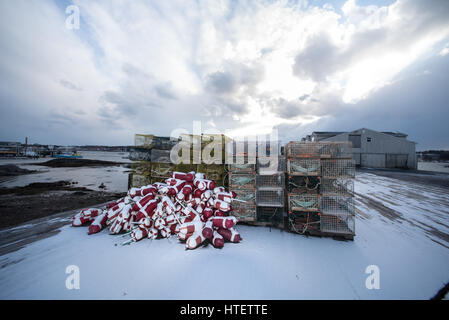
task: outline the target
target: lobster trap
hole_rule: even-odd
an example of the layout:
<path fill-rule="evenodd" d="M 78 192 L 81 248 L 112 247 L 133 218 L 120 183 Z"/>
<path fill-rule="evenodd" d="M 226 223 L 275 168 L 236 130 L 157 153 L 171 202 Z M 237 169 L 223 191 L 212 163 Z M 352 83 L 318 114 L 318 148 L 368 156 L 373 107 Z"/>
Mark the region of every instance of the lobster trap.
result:
<path fill-rule="evenodd" d="M 134 145 L 137 147 L 142 148 L 146 148 L 150 149 L 154 146 L 152 144 L 154 137 L 154 135 L 136 134 L 135 133 L 134 141 Z"/>
<path fill-rule="evenodd" d="M 249 163 L 239 164 L 235 163 L 233 164 L 228 164 L 228 170 L 229 172 L 238 173 L 252 173 L 256 171 L 256 165 L 254 164 Z"/>
<path fill-rule="evenodd" d="M 138 174 L 134 173 L 129 173 L 128 178 L 128 189 L 129 189 L 133 187 L 138 188 L 151 184 L 151 179 L 149 176 L 145 175 Z"/>
<path fill-rule="evenodd" d="M 202 163 L 209 164 L 217 164 L 222 163 L 225 159 L 225 152 L 224 145 L 221 143 L 214 142 L 206 144 L 203 142 L 201 149 Z"/>
<path fill-rule="evenodd" d="M 129 153 L 129 159 L 135 161 L 151 161 L 151 149 L 136 147 L 132 147 Z"/>
<path fill-rule="evenodd" d="M 198 164 L 195 172 L 199 172 L 204 173 L 209 180 L 213 180 L 215 182 L 219 184 L 217 185 L 225 184 L 225 168 L 223 164 Z"/>
<path fill-rule="evenodd" d="M 170 150 L 152 149 L 151 150 L 151 160 L 152 162 L 161 163 L 171 163 L 170 154 Z"/>
<path fill-rule="evenodd" d="M 151 162 L 149 161 L 135 161 L 130 164 L 130 168 L 132 172 L 138 174 L 143 175 L 147 175 L 147 176 L 151 175 Z"/>
<path fill-rule="evenodd" d="M 248 204 L 255 205 L 256 203 L 256 193 L 255 189 L 237 189 L 239 190 L 234 190 L 237 196 L 236 199 L 244 201 Z M 234 201 L 233 203 L 233 207 L 237 202 L 239 201 Z"/>
<path fill-rule="evenodd" d="M 257 222 L 264 223 L 266 223 L 274 226 L 283 227 L 284 223 L 284 209 L 279 207 L 257 207 Z"/>
<path fill-rule="evenodd" d="M 285 186 L 285 176 L 282 172 L 278 174 L 270 175 L 256 175 L 256 187 L 259 189 L 280 188 L 284 188 Z"/>
<path fill-rule="evenodd" d="M 318 212 L 320 209 L 320 196 L 316 193 L 310 193 L 294 194 L 290 193 L 288 196 L 288 206 L 289 212 L 297 211 L 312 212 Z"/>
<path fill-rule="evenodd" d="M 320 178 L 316 176 L 289 176 L 287 180 L 286 186 L 288 193 L 303 193 L 308 192 L 317 193 L 319 189 L 320 185 Z"/>
<path fill-rule="evenodd" d="M 352 239 L 355 234 L 355 215 L 348 213 L 346 214 L 340 214 L 336 215 L 322 214 L 321 217 L 320 231 L 325 234 L 338 235 L 345 235 Z"/>
<path fill-rule="evenodd" d="M 256 202 L 257 206 L 276 207 L 284 207 L 284 189 L 279 188 L 277 189 L 273 189 L 269 190 L 263 189 L 264 190 L 259 189 L 258 188 L 257 193 Z"/>
<path fill-rule="evenodd" d="M 321 221 L 319 213 L 306 212 L 302 211 L 293 211 L 288 213 L 288 230 L 295 233 L 302 234 L 319 234 L 320 230 L 320 225 Z"/>
<path fill-rule="evenodd" d="M 135 143 L 134 143 L 136 147 L 152 149 L 169 150 L 177 143 L 177 140 L 173 140 L 169 137 L 163 137 L 152 135 L 139 134 L 135 134 L 135 140 L 134 138 Z"/>
<path fill-rule="evenodd" d="M 172 171 L 183 172 L 193 172 L 191 171 L 199 172 L 197 164 L 188 164 L 180 163 L 178 164 L 173 164 L 172 169 L 174 170 Z"/>
<path fill-rule="evenodd" d="M 172 170 L 173 172 L 174 165 L 170 163 L 160 163 L 152 162 L 151 167 L 151 176 L 154 177 L 169 177 L 171 172 Z"/>
<path fill-rule="evenodd" d="M 350 196 L 331 196 L 327 195 L 321 197 L 321 211 L 323 214 L 334 215 L 341 215 L 352 214 L 355 212 L 354 207 L 354 198 Z"/>
<path fill-rule="evenodd" d="M 343 141 L 339 142 L 318 142 L 318 152 L 321 158 L 344 159 L 352 159 L 353 155 L 352 148 L 352 143 L 349 141 Z"/>
<path fill-rule="evenodd" d="M 351 159 L 326 159 L 321 161 L 321 176 L 327 178 L 355 178 L 355 161 Z"/>
<path fill-rule="evenodd" d="M 287 172 L 289 175 L 306 176 L 317 176 L 321 175 L 320 164 L 320 159 L 298 159 L 292 158 L 287 160 Z"/>
<path fill-rule="evenodd" d="M 258 158 L 257 163 L 257 169 L 259 174 L 270 174 L 284 172 L 286 171 L 286 159 L 283 157 L 278 156 L 272 157 L 262 158 Z"/>
<path fill-rule="evenodd" d="M 235 174 L 231 172 L 230 174 L 229 172 L 229 188 L 234 191 L 236 190 L 243 189 L 255 189 L 256 181 L 256 177 L 255 173 L 241 174 Z"/>
<path fill-rule="evenodd" d="M 320 156 L 319 150 L 319 146 L 317 142 L 290 142 L 285 145 L 285 153 L 288 159 L 289 158 L 319 158 Z"/>
<path fill-rule="evenodd" d="M 255 204 L 251 204 L 240 202 L 233 202 L 232 206 L 233 210 L 232 211 L 232 215 L 236 217 L 240 222 L 252 222 L 256 221 L 256 206 Z"/>
<path fill-rule="evenodd" d="M 166 183 L 166 181 L 167 177 L 151 177 L 151 184 L 158 183 Z"/>
<path fill-rule="evenodd" d="M 343 178 L 337 179 L 321 178 L 320 191 L 321 195 L 336 196 L 354 196 L 354 181 L 351 179 L 345 179 Z"/>

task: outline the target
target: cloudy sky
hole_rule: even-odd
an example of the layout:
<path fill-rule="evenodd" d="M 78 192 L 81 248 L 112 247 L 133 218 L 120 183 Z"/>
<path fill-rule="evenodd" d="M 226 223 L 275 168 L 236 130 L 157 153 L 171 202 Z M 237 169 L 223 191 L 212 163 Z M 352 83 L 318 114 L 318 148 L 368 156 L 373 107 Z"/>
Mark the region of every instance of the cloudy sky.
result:
<path fill-rule="evenodd" d="M 2 0 L 0 4 L 0 140 L 22 141 L 28 135 L 32 142 L 55 144 L 92 144 L 131 145 L 135 132 L 169 136 L 173 129 L 192 131 L 192 120 L 201 121 L 202 131 L 217 131 L 234 136 L 264 134 L 276 127 L 282 140 L 297 140 L 313 131 L 345 131 L 365 127 L 381 131 L 401 131 L 409 134 L 409 139 L 418 142 L 417 150 L 449 147 L 449 1 L 445 0 L 297 1 L 118 1 L 98 1 Z M 80 14 L 79 30 L 66 27 L 68 5 L 78 6 Z"/>

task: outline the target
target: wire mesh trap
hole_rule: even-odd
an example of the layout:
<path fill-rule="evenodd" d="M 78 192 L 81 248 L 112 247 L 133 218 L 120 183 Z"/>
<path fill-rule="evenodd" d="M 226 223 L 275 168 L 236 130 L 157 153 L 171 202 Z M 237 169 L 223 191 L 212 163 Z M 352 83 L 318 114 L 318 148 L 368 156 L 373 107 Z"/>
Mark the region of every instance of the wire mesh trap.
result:
<path fill-rule="evenodd" d="M 279 207 L 257 207 L 257 222 L 263 222 L 270 223 L 274 225 L 278 225 L 283 223 L 284 219 L 284 209 Z"/>
<path fill-rule="evenodd" d="M 344 214 L 342 215 L 349 214 L 354 214 L 354 198 L 350 196 L 346 196 L 336 195 L 338 196 L 323 195 L 320 202 L 321 206 L 321 210 L 324 214 L 337 215 Z"/>
<path fill-rule="evenodd" d="M 164 150 L 156 149 L 152 149 L 151 152 L 151 160 L 152 162 L 163 163 L 171 163 L 170 154 L 170 150 Z"/>
<path fill-rule="evenodd" d="M 320 224 L 321 220 L 319 215 L 316 213 L 298 211 L 288 212 L 288 229 L 293 232 L 300 234 L 307 234 L 311 232 L 316 233 L 320 233 Z"/>
<path fill-rule="evenodd" d="M 231 190 L 246 189 L 255 189 L 256 181 L 256 175 L 254 174 L 239 174 L 229 173 L 229 186 Z"/>
<path fill-rule="evenodd" d="M 352 159 L 353 154 L 352 149 L 352 143 L 349 141 L 343 141 L 339 142 L 319 142 L 317 148 L 321 158 L 344 159 Z"/>
<path fill-rule="evenodd" d="M 257 165 L 248 163 L 242 164 L 238 164 L 234 163 L 236 164 L 228 164 L 228 170 L 229 172 L 238 173 L 251 173 L 256 171 L 256 166 Z"/>
<path fill-rule="evenodd" d="M 287 160 L 287 172 L 289 175 L 310 176 L 316 176 L 320 175 L 321 171 L 320 170 L 320 159 L 296 159 L 292 158 Z"/>
<path fill-rule="evenodd" d="M 306 193 L 302 193 L 304 194 L 289 194 L 288 197 L 288 207 L 289 211 L 311 211 L 315 212 L 320 210 L 320 198 L 318 194 Z"/>
<path fill-rule="evenodd" d="M 280 189 L 266 190 L 257 190 L 257 195 L 256 202 L 257 206 L 279 207 L 284 207 L 284 189 L 278 188 Z"/>
<path fill-rule="evenodd" d="M 285 175 L 281 173 L 282 174 L 266 175 L 256 175 L 256 186 L 258 189 L 269 188 L 284 188 L 285 184 Z"/>
<path fill-rule="evenodd" d="M 236 189 L 238 190 L 233 190 L 237 195 L 236 199 L 244 201 L 248 204 L 256 205 L 256 193 L 255 189 Z M 237 201 L 235 201 L 234 200 L 233 205 L 237 203 Z"/>
<path fill-rule="evenodd" d="M 320 193 L 323 195 L 347 196 L 354 196 L 354 181 L 351 179 L 343 179 L 345 178 L 336 179 L 322 178 L 320 186 Z"/>
<path fill-rule="evenodd" d="M 173 170 L 174 166 L 173 164 L 169 163 L 160 163 L 152 162 L 151 167 L 151 176 L 154 177 L 168 177 L 170 176 L 170 172 Z"/>
<path fill-rule="evenodd" d="M 318 143 L 314 142 L 289 142 L 289 143 L 285 145 L 285 150 L 287 158 L 319 158 L 320 154 L 319 153 L 319 147 Z"/>
<path fill-rule="evenodd" d="M 348 159 L 327 159 L 325 160 L 321 160 L 321 176 L 328 178 L 355 178 L 355 161 Z"/>
<path fill-rule="evenodd" d="M 276 156 L 275 158 L 258 158 L 257 165 L 257 169 L 259 174 L 268 174 L 280 172 L 285 172 L 286 170 L 286 160 L 285 158 L 280 156 Z"/>
<path fill-rule="evenodd" d="M 321 217 L 320 231 L 326 233 L 338 234 L 342 234 L 355 235 L 355 218 L 353 214 L 349 214 L 330 215 L 326 214 L 322 214 Z"/>
<path fill-rule="evenodd" d="M 320 180 L 319 177 L 313 176 L 290 176 L 287 178 L 287 182 L 286 184 L 288 193 L 295 193 L 314 192 L 318 192 L 320 184 Z"/>
<path fill-rule="evenodd" d="M 250 204 L 241 202 L 233 202 L 232 207 L 233 208 L 232 215 L 234 215 L 239 221 L 244 222 L 252 222 L 256 221 L 256 207 L 254 204 Z"/>
<path fill-rule="evenodd" d="M 128 176 L 128 189 L 134 187 L 138 188 L 149 184 L 151 183 L 151 179 L 150 177 L 146 175 L 142 175 L 134 173 L 130 173 Z"/>

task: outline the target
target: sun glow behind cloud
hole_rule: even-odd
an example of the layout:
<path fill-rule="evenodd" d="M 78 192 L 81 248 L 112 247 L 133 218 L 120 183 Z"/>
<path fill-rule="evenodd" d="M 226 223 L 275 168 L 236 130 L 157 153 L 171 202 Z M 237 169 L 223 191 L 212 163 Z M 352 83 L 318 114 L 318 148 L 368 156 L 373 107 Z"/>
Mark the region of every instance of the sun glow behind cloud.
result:
<path fill-rule="evenodd" d="M 277 126 L 306 126 L 338 114 L 342 108 L 348 108 L 371 97 L 381 89 L 397 81 L 397 76 L 416 62 L 433 52 L 443 58 L 447 53 L 447 47 L 436 47 L 449 40 L 448 1 L 427 1 L 399 0 L 384 6 L 364 5 L 362 1 L 349 0 L 340 8 L 330 5 L 316 6 L 314 2 L 300 1 L 294 4 L 290 1 L 274 2 L 234 1 L 134 1 L 130 3 L 80 0 L 72 1 L 81 8 L 83 32 L 72 32 L 64 28 L 65 12 L 50 2 L 27 2 L 19 0 L 14 2 L 1 2 L 0 11 L 5 32 L 1 34 L 2 45 L 9 49 L 2 52 L 1 72 L 5 75 L 4 83 L 21 83 L 27 94 L 3 89 L 5 101 L 15 101 L 16 110 L 24 114 L 30 113 L 24 108 L 32 102 L 37 114 L 42 115 L 43 122 L 57 123 L 54 130 L 70 126 L 72 132 L 80 132 L 87 137 L 107 136 L 114 141 L 125 143 L 138 131 L 163 135 L 170 133 L 170 128 L 183 126 L 197 119 L 221 131 L 228 129 L 240 134 L 266 132 Z M 39 48 L 35 39 L 41 34 L 45 34 Z M 44 132 L 48 126 L 43 126 L 39 132 Z"/>

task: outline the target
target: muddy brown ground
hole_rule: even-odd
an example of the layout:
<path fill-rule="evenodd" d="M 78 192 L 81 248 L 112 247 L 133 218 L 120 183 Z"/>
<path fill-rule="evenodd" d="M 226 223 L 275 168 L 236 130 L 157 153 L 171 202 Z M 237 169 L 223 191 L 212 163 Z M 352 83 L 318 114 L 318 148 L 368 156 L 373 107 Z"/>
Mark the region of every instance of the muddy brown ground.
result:
<path fill-rule="evenodd" d="M 26 174 L 30 174 L 36 172 L 35 170 L 31 170 L 23 169 L 16 165 L 12 164 L 7 164 L 5 165 L 0 165 L 0 177 L 5 177 L 16 176 Z"/>
<path fill-rule="evenodd" d="M 127 193 L 115 193 L 99 191 L 95 191 L 85 188 L 73 187 L 68 181 L 59 181 L 52 183 L 33 183 L 25 187 L 5 188 L 0 188 L 0 229 L 17 225 L 35 219 L 48 216 L 53 214 L 76 209 L 80 209 L 115 200 L 125 195 Z"/>
<path fill-rule="evenodd" d="M 128 165 L 130 164 L 117 162 L 99 160 L 83 159 L 64 159 L 60 158 L 62 159 L 54 159 L 44 162 L 36 163 L 32 165 L 35 165 L 53 167 L 73 167 L 96 166 L 107 166 L 124 165 L 124 164 Z"/>

